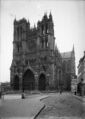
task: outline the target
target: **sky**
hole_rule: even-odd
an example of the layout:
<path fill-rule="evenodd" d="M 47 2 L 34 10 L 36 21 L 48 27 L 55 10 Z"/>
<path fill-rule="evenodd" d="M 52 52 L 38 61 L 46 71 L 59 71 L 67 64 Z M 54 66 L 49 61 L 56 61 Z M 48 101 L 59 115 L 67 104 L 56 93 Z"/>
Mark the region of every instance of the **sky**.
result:
<path fill-rule="evenodd" d="M 14 28 L 13 24 L 15 17 L 17 21 L 18 20 L 24 17 L 31 22 L 31 27 L 32 27 L 37 24 L 37 21 L 42 19 L 42 18 L 45 12 L 48 16 L 50 12 L 51 11 L 53 18 L 54 24 L 54 28 L 55 38 L 56 38 L 55 42 L 60 52 L 64 52 L 71 51 L 73 47 L 73 43 L 74 45 L 75 50 L 76 66 L 76 71 L 77 73 L 77 68 L 79 61 L 80 58 L 84 55 L 85 47 L 85 2 L 81 0 L 76 1 L 76 0 L 69 1 L 67 0 L 63 1 L 65 0 L 33 0 L 0 0 L 0 41 L 0 82 L 10 81 L 10 67 L 12 62 L 13 54 L 13 34 Z"/>

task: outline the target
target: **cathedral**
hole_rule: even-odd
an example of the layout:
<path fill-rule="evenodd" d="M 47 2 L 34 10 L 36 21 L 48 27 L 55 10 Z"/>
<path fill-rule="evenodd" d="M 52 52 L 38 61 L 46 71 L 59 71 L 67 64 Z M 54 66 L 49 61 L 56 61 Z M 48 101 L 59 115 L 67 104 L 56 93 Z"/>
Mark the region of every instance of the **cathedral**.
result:
<path fill-rule="evenodd" d="M 33 25 L 35 26 L 32 28 L 30 26 L 30 22 L 28 21 L 24 18 L 20 20 L 17 21 L 15 18 L 14 23 L 13 50 L 13 58 L 12 63 L 10 69 L 10 80 L 11 86 L 13 90 L 41 90 L 39 91 L 46 90 L 56 90 L 61 88 L 62 86 L 63 90 L 70 90 L 71 84 L 71 80 L 75 75 L 75 55 L 74 46 L 71 52 L 60 53 L 58 49 L 55 44 L 54 27 L 53 18 L 51 12 L 48 17 L 46 13 L 42 18 L 42 20 L 37 22 L 37 26 Z"/>

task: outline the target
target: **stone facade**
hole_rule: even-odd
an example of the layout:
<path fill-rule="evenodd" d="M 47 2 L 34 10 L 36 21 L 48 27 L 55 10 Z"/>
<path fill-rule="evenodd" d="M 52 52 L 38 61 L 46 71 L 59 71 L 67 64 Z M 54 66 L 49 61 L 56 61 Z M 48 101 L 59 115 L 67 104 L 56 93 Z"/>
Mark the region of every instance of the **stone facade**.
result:
<path fill-rule="evenodd" d="M 84 56 L 80 59 L 78 67 L 78 88 L 80 83 L 80 93 L 81 95 L 85 95 L 85 50 L 84 52 Z"/>
<path fill-rule="evenodd" d="M 68 52 L 61 53 L 62 59 L 62 72 L 63 82 L 63 86 L 65 90 L 71 90 L 71 80 L 76 76 L 75 73 L 75 56 L 74 45 L 72 51 Z"/>
<path fill-rule="evenodd" d="M 62 57 L 60 53 L 56 47 L 55 44 L 54 28 L 53 19 L 51 13 L 50 13 L 48 17 L 45 13 L 42 19 L 42 20 L 37 22 L 37 27 L 31 28 L 30 25 L 29 21 L 27 22 L 28 21 L 24 18 L 18 21 L 14 20 L 14 31 L 13 50 L 13 58 L 10 70 L 11 71 L 10 76 L 11 85 L 14 90 L 46 90 L 59 89 L 60 84 L 61 86 L 62 78 L 62 65 Z"/>

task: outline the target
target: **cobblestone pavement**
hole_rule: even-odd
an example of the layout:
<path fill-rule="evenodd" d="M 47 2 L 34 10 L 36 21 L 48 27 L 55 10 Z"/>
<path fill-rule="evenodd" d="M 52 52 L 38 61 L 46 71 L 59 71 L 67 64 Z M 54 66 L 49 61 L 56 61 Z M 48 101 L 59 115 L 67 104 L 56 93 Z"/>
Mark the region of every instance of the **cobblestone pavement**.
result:
<path fill-rule="evenodd" d="M 85 119 L 85 118 L 77 117 L 65 117 L 67 116 L 62 117 L 50 116 L 46 116 L 43 118 L 40 117 L 39 119 Z"/>
<path fill-rule="evenodd" d="M 82 102 L 82 101 L 77 99 L 76 97 L 69 93 L 64 93 L 60 94 L 58 93 L 56 95 L 56 93 L 47 98 L 43 100 L 42 99 L 43 103 L 45 103 L 46 106 L 38 116 L 37 119 L 85 119 L 85 107 Z"/>
<path fill-rule="evenodd" d="M 21 100 L 20 95 L 13 95 L 15 96 L 11 95 L 13 96 L 9 95 L 4 97 L 1 101 L 2 105 L 1 103 L 0 110 L 0 119 L 34 119 L 35 115 L 42 109 L 44 105 L 40 100 L 40 99 L 45 98 L 48 96 L 43 94 L 44 95 L 39 94 L 41 95 L 37 94 L 39 95 L 30 95 L 26 97 L 28 98 L 24 99 L 22 99 Z"/>

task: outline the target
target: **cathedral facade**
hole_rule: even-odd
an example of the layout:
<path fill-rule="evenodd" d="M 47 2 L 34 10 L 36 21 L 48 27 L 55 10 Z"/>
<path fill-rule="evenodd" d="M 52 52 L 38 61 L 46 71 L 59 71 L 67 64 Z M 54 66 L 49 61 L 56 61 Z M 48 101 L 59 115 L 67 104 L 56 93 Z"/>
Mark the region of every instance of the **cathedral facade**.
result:
<path fill-rule="evenodd" d="M 62 86 L 66 86 L 64 85 L 66 78 L 65 80 L 65 75 L 67 75 L 63 68 L 63 63 L 65 60 L 61 53 L 59 51 L 55 46 L 54 26 L 53 19 L 51 13 L 50 13 L 48 17 L 45 13 L 42 19 L 42 20 L 37 22 L 37 27 L 34 26 L 32 29 L 30 26 L 30 22 L 28 21 L 24 18 L 18 21 L 15 18 L 14 23 L 14 30 L 13 49 L 13 58 L 10 70 L 10 79 L 11 85 L 14 90 L 46 90 L 59 89 L 61 85 Z M 74 70 L 73 74 L 71 73 L 68 74 L 70 75 L 75 75 L 75 71 Z M 74 63 L 75 59 L 71 57 L 70 56 L 70 60 L 72 59 Z M 71 65 L 76 65 L 73 63 L 71 62 Z M 69 67 L 72 68 L 72 67 L 73 66 Z M 69 70 L 70 72 L 72 71 L 70 70 Z"/>

